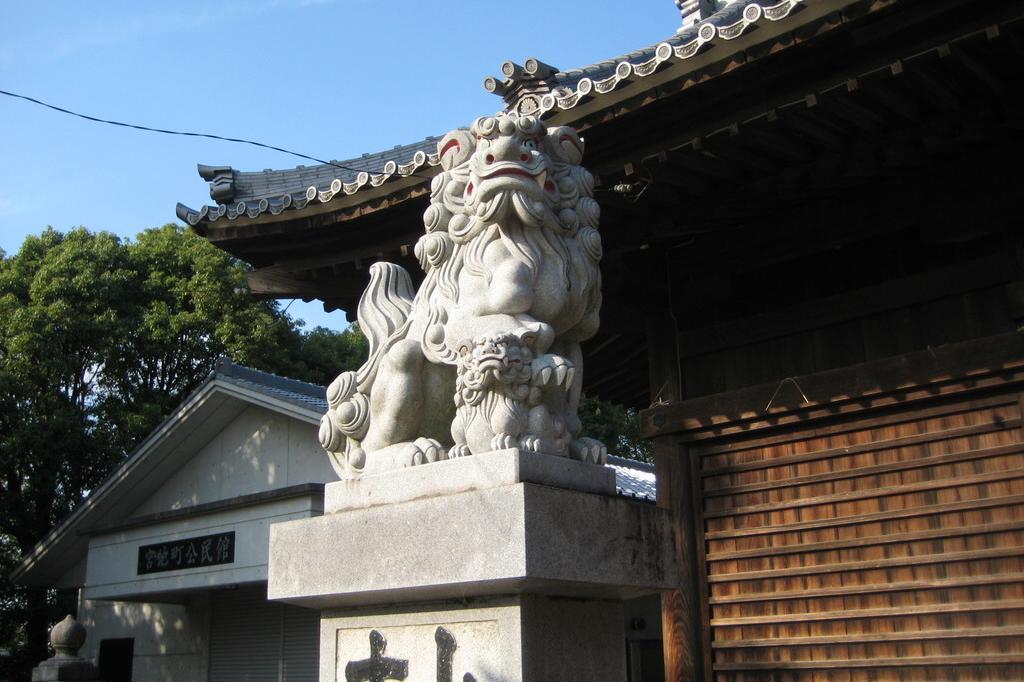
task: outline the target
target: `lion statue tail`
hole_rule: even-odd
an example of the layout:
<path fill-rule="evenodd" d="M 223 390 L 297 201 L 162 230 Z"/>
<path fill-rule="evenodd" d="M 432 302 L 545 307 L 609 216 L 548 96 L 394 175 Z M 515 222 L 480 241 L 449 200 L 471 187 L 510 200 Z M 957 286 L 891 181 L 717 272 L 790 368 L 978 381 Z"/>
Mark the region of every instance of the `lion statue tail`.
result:
<path fill-rule="evenodd" d="M 351 467 L 361 468 L 363 464 L 358 444 L 366 435 L 370 419 L 369 392 L 384 354 L 394 341 L 404 338 L 408 328 L 415 295 L 411 278 L 405 269 L 395 264 L 378 261 L 369 268 L 370 280 L 358 304 L 357 317 L 359 326 L 369 341 L 369 358 L 358 371 L 348 371 L 339 375 L 327 388 L 328 411 L 321 420 L 319 440 L 331 457 L 332 463 L 340 475 Z"/>

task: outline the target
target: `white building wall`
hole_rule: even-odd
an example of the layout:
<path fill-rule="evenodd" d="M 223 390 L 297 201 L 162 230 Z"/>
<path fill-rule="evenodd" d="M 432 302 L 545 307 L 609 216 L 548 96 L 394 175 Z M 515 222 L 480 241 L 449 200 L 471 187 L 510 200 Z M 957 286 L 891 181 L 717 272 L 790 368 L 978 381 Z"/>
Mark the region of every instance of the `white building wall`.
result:
<path fill-rule="evenodd" d="M 142 682 L 177 682 L 202 681 L 207 679 L 210 610 L 209 605 L 209 593 L 198 593 L 190 596 L 185 604 L 159 604 L 79 600 L 79 620 L 87 629 L 88 635 L 85 645 L 79 655 L 98 663 L 100 644 L 103 639 L 134 638 L 132 679 Z"/>
<path fill-rule="evenodd" d="M 319 496 L 307 495 L 299 497 L 168 521 L 95 536 L 90 538 L 85 583 L 83 594 L 86 599 L 143 599 L 148 595 L 187 590 L 207 589 L 266 580 L 269 548 L 269 526 L 273 523 L 320 515 L 322 509 Z M 233 563 L 164 571 L 138 575 L 139 547 L 177 540 L 230 532 L 235 532 Z"/>
<path fill-rule="evenodd" d="M 337 478 L 317 440 L 317 426 L 255 405 L 249 407 L 197 452 L 176 474 L 166 480 L 154 494 L 134 511 L 135 516 L 171 510 L 304 483 L 333 481 Z"/>
<path fill-rule="evenodd" d="M 330 482 L 338 480 L 338 475 L 333 469 L 327 455 L 318 440 L 318 425 L 304 423 L 291 418 L 288 423 L 289 442 L 288 449 L 287 482 L 288 486 L 311 482 Z"/>
<path fill-rule="evenodd" d="M 88 639 L 80 655 L 98 661 L 101 640 L 133 638 L 133 680 L 150 682 L 186 682 L 208 680 L 213 594 L 221 588 L 245 585 L 244 590 L 264 590 L 270 523 L 317 515 L 323 511 L 318 493 L 284 499 L 270 499 L 239 507 L 152 522 L 146 525 L 91 536 L 88 554 L 75 573 L 82 588 L 78 619 L 87 627 Z M 317 439 L 317 426 L 252 404 L 194 454 L 130 515 L 143 516 L 310 483 L 321 483 L 337 479 Z M 235 559 L 232 564 L 137 575 L 138 546 L 229 531 L 235 531 Z M 140 602 L 148 597 L 158 600 L 181 600 L 182 604 Z"/>

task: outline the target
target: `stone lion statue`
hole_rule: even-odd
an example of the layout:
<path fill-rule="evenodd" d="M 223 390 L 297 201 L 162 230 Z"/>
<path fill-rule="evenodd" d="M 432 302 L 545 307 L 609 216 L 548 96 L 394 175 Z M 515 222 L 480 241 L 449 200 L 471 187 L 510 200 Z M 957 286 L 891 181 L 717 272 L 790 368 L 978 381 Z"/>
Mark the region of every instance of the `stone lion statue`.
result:
<path fill-rule="evenodd" d="M 358 322 L 369 341 L 370 357 L 358 371 L 342 373 L 327 389 L 329 410 L 320 422 L 320 440 L 342 478 L 512 447 L 603 464 L 607 451 L 600 442 L 580 436 L 579 403 L 582 365 L 580 343 L 597 333 L 601 300 L 599 208 L 592 196 L 594 177 L 580 165 L 584 143 L 571 127 L 546 128 L 536 117 L 500 114 L 477 119 L 470 128 L 451 131 L 438 144 L 442 172 L 433 180 L 430 205 L 424 214 L 425 232 L 414 248 L 426 278 L 415 292 L 409 274 L 398 265 L 378 261 L 370 269 L 370 281 L 358 305 Z"/>

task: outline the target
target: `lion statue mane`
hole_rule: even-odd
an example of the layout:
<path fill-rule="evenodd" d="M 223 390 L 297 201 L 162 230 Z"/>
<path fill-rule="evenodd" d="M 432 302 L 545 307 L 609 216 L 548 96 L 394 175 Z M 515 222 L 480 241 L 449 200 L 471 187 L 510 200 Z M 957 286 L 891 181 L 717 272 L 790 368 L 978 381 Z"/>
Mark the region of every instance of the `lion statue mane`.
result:
<path fill-rule="evenodd" d="M 370 281 L 358 305 L 358 322 L 369 341 L 369 358 L 358 371 L 342 373 L 327 389 L 329 409 L 320 422 L 320 440 L 341 478 L 513 447 L 601 464 L 607 456 L 603 444 L 580 436 L 579 406 L 582 365 L 580 343 L 597 333 L 601 300 L 599 208 L 593 197 L 594 177 L 582 167 L 583 141 L 571 127 L 546 127 L 536 117 L 501 114 L 477 119 L 470 128 L 452 131 L 437 144 L 442 172 L 432 180 L 430 205 L 424 213 L 425 232 L 414 248 L 426 276 L 417 292 L 408 273 L 398 265 L 379 261 L 370 267 Z"/>

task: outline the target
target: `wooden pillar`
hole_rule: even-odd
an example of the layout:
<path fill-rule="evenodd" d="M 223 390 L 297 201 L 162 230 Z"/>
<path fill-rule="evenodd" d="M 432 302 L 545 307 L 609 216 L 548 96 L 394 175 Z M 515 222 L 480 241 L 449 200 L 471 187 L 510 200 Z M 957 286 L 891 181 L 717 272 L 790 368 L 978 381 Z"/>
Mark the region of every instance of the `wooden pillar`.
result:
<path fill-rule="evenodd" d="M 678 589 L 662 594 L 662 618 L 664 657 L 666 682 L 702 682 L 710 679 L 710 653 L 705 638 L 707 611 L 705 570 L 703 564 L 703 530 L 697 516 L 700 499 L 695 494 L 695 469 L 688 456 L 687 448 L 670 435 L 654 439 L 658 506 L 669 509 L 672 515 L 676 556 L 679 573 Z"/>
<path fill-rule="evenodd" d="M 710 652 L 704 638 L 707 609 L 703 559 L 703 528 L 698 516 L 701 502 L 695 482 L 695 469 L 690 460 L 687 449 L 673 435 L 654 439 L 654 451 L 657 481 L 657 504 L 672 511 L 676 557 L 679 568 L 679 588 L 662 594 L 662 618 L 665 673 L 667 682 L 703 682 L 708 679 Z M 678 355 L 676 323 L 665 306 L 662 314 L 650 313 L 647 323 L 651 404 L 676 402 L 683 399 L 683 386 Z"/>

